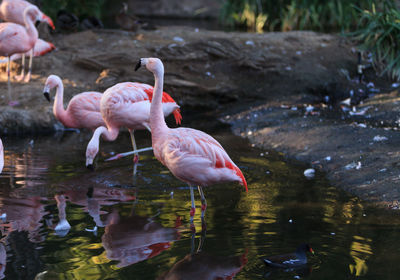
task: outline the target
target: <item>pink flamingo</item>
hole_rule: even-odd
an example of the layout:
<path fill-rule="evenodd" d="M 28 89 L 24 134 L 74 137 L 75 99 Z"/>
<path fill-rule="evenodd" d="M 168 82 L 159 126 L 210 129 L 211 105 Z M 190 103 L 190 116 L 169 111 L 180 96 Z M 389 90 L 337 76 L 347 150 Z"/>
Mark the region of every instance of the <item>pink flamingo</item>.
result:
<path fill-rule="evenodd" d="M 52 51 L 56 48 L 53 43 L 47 42 L 45 41 L 39 38 L 38 38 L 33 49 L 33 57 L 42 56 Z M 10 56 L 10 60 L 13 61 L 23 57 L 24 54 L 19 53 L 18 54 L 14 54 Z M 2 59 L 4 60 L 0 60 L 0 63 L 7 63 L 7 59 Z M 30 51 L 29 51 L 25 53 L 25 55 L 30 55 Z"/>
<path fill-rule="evenodd" d="M 202 186 L 206 186 L 223 182 L 237 181 L 247 189 L 247 183 L 241 171 L 230 158 L 221 145 L 211 136 L 201 131 L 189 128 L 181 128 L 169 129 L 165 122 L 161 105 L 163 87 L 164 67 L 160 59 L 156 58 L 141 58 L 135 69 L 136 71 L 141 65 L 145 65 L 148 70 L 154 74 L 155 79 L 154 94 L 150 112 L 150 126 L 152 133 L 152 145 L 155 157 L 172 172 L 175 177 L 189 184 L 191 197 L 191 222 L 193 225 L 193 217 L 195 213 L 195 206 L 193 189 L 192 185 L 197 185 L 201 197 L 202 209 L 201 217 L 203 222 L 205 211 L 207 205 Z"/>
<path fill-rule="evenodd" d="M 93 130 L 100 126 L 104 126 L 105 124 L 100 113 L 100 102 L 102 95 L 100 92 L 85 92 L 75 95 L 70 101 L 66 110 L 64 109 L 63 98 L 64 90 L 63 83 L 59 76 L 55 75 L 50 75 L 46 81 L 43 92 L 46 99 L 50 102 L 49 92 L 54 88 L 56 88 L 56 93 L 53 108 L 53 112 L 57 120 L 59 120 L 65 127 L 74 128 L 87 128 Z"/>
<path fill-rule="evenodd" d="M 137 150 L 136 143 L 134 136 L 134 130 L 141 129 L 146 129 L 150 131 L 149 119 L 150 115 L 150 106 L 153 94 L 153 87 L 149 85 L 138 83 L 127 82 L 117 84 L 107 89 L 103 94 L 100 104 L 100 111 L 107 126 L 100 126 L 94 132 L 93 136 L 88 144 L 86 152 L 86 167 L 93 168 L 93 161 L 99 150 L 99 141 L 101 134 L 106 141 L 113 141 L 118 137 L 120 127 L 127 127 L 130 133 L 133 148 L 132 152 L 116 155 L 113 159 L 133 153 L 138 154 L 136 153 L 150 149 L 148 148 Z M 173 99 L 166 92 L 161 92 L 162 97 L 162 105 L 160 105 L 163 117 L 173 113 L 177 124 L 180 124 L 182 117 L 180 113 L 179 107 Z M 135 156 L 135 163 L 137 160 L 137 156 Z"/>
<path fill-rule="evenodd" d="M 0 19 L 7 22 L 11 22 L 16 23 L 21 25 L 25 25 L 24 15 L 24 10 L 28 7 L 33 7 L 38 11 L 38 15 L 37 20 L 46 22 L 52 29 L 56 29 L 50 17 L 45 14 L 35 5 L 29 2 L 22 0 L 3 0 L 0 5 Z"/>
<path fill-rule="evenodd" d="M 52 29 L 56 29 L 51 18 L 46 15 L 35 5 L 26 1 L 22 0 L 3 0 L 0 5 L 0 19 L 5 20 L 3 21 L 15 23 L 22 25 L 25 25 L 24 14 L 24 10 L 29 7 L 34 8 L 36 12 L 36 16 L 31 20 L 45 21 Z M 31 76 L 32 62 L 33 55 L 31 50 L 29 63 L 29 67 L 27 76 L 25 76 L 25 51 L 22 55 L 22 67 L 21 74 L 15 78 L 18 80 L 24 80 L 25 82 L 29 82 Z"/>
<path fill-rule="evenodd" d="M 10 56 L 16 53 L 24 53 L 30 50 L 32 50 L 38 38 L 38 33 L 31 18 L 37 16 L 37 8 L 31 6 L 26 8 L 24 12 L 25 27 L 21 25 L 13 23 L 8 22 L 4 23 L 0 23 L 0 55 L 8 57 L 7 73 L 8 79 L 8 93 L 11 101 L 10 74 Z"/>

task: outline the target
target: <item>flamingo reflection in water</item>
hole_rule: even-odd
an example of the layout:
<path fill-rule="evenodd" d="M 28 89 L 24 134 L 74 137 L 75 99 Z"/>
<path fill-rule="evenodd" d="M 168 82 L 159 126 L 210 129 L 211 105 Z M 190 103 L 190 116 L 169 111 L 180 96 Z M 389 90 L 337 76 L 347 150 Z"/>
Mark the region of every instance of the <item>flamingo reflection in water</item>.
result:
<path fill-rule="evenodd" d="M 202 251 L 206 235 L 206 228 L 202 227 L 201 235 L 198 247 L 196 251 L 194 250 L 195 244 L 195 232 L 192 232 L 191 253 L 173 265 L 169 271 L 161 275 L 157 280 L 182 280 L 186 279 L 195 280 L 200 280 L 233 279 L 243 268 L 247 263 L 247 252 L 239 256 L 230 256 L 226 257 L 210 255 Z"/>
<path fill-rule="evenodd" d="M 3 236 L 7 236 L 10 232 L 17 231 L 19 232 L 24 231 L 28 232 L 29 241 L 36 243 L 44 241 L 44 236 L 40 232 L 41 227 L 43 226 L 42 219 L 48 213 L 41 201 L 41 197 L 37 196 L 31 197 L 0 197 L 0 211 L 2 218 L 0 225 L 0 229 Z"/>
<path fill-rule="evenodd" d="M 175 228 L 171 228 L 165 227 L 150 218 L 132 214 L 128 217 L 120 217 L 117 211 L 113 211 L 108 217 L 110 222 L 105 228 L 105 232 L 102 238 L 103 247 L 105 247 L 107 259 L 119 261 L 117 267 L 123 267 L 143 261 L 154 257 L 160 254 L 164 251 L 170 248 L 172 243 L 179 239 L 180 235 L 178 231 L 180 224 L 180 219 L 177 219 Z"/>
<path fill-rule="evenodd" d="M 65 188 L 61 190 L 62 196 L 68 201 L 73 204 L 77 205 L 82 206 L 84 211 L 89 213 L 89 214 L 93 219 L 95 223 L 95 226 L 93 230 L 87 230 L 90 231 L 96 231 L 97 227 L 102 227 L 106 226 L 109 222 L 102 222 L 100 215 L 105 214 L 107 212 L 101 211 L 101 207 L 106 205 L 110 206 L 122 202 L 131 201 L 137 198 L 133 195 L 129 194 L 129 191 L 122 189 L 107 187 L 96 187 L 82 188 L 72 187 L 70 188 Z"/>
<path fill-rule="evenodd" d="M 48 213 L 45 209 L 45 205 L 41 203 L 42 198 L 38 196 L 26 197 L 17 196 L 13 197 L 0 197 L 0 211 L 1 215 L 0 224 L 0 229 L 2 236 L 0 246 L 0 280 L 5 277 L 4 273 L 7 265 L 7 253 L 13 256 L 12 265 L 19 268 L 14 272 L 19 275 L 19 279 L 33 279 L 35 275 L 39 272 L 41 268 L 39 256 L 39 244 L 45 240 L 45 233 L 41 232 L 43 225 L 42 221 L 44 217 Z"/>

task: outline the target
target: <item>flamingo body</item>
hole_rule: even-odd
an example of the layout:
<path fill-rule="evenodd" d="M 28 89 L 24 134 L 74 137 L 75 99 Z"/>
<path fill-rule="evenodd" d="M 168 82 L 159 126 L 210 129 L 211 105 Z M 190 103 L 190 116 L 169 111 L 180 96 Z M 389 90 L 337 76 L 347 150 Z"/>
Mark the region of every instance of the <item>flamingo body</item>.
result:
<path fill-rule="evenodd" d="M 56 118 L 65 126 L 71 128 L 87 128 L 93 130 L 100 126 L 106 125 L 105 124 L 100 113 L 100 102 L 102 95 L 100 92 L 85 92 L 75 95 L 70 101 L 66 109 L 64 109 L 63 100 L 63 96 L 64 90 L 62 81 L 57 75 L 50 75 L 47 80 L 44 89 L 46 98 L 49 91 L 53 88 L 57 88 L 55 100 L 53 108 L 53 112 Z"/>
<path fill-rule="evenodd" d="M 120 127 L 124 127 L 128 128 L 131 134 L 133 149 L 136 150 L 136 146 L 133 134 L 133 130 L 146 129 L 150 130 L 150 110 L 154 87 L 146 84 L 130 82 L 123 82 L 115 85 L 107 89 L 103 94 L 100 104 L 100 112 L 106 124 L 106 127 L 103 126 L 96 129 L 87 147 L 86 154 L 86 166 L 92 166 L 93 161 L 99 150 L 99 139 L 102 134 L 106 141 L 113 141 L 118 137 Z M 162 105 L 163 117 L 173 113 L 177 124 L 180 124 L 182 117 L 180 113 L 179 107 L 169 94 L 162 92 L 163 100 Z"/>
<path fill-rule="evenodd" d="M 70 125 L 68 127 L 77 128 L 83 128 L 94 129 L 104 124 L 103 120 L 100 113 L 100 102 L 102 94 L 99 92 L 83 92 L 74 96 L 70 101 L 66 110 L 66 114 L 71 118 L 65 123 Z M 57 112 L 55 112 L 55 117 L 60 117 Z"/>
<path fill-rule="evenodd" d="M 152 133 L 152 145 L 155 157 L 164 165 L 179 179 L 189 184 L 191 199 L 191 226 L 193 226 L 193 217 L 195 213 L 195 205 L 193 189 L 193 185 L 197 185 L 201 197 L 202 207 L 202 213 L 201 217 L 203 222 L 205 210 L 207 206 L 206 200 L 203 192 L 202 187 L 218 183 L 234 181 L 238 182 L 245 187 L 247 192 L 247 183 L 241 171 L 230 158 L 220 144 L 211 136 L 201 131 L 189 128 L 178 128 L 172 129 L 167 126 L 163 117 L 162 96 L 164 73 L 164 67 L 160 59 L 156 58 L 141 58 L 135 69 L 137 70 L 141 65 L 145 65 L 148 70 L 154 74 L 155 82 L 153 99 L 151 104 L 150 113 L 150 126 Z"/>
<path fill-rule="evenodd" d="M 11 22 L 19 24 L 24 26 L 24 20 L 23 16 L 24 10 L 28 7 L 34 7 L 37 11 L 37 17 L 40 21 L 44 21 L 51 26 L 52 29 L 55 29 L 53 22 L 50 17 L 49 17 L 39 10 L 37 6 L 30 3 L 26 1 L 20 0 L 3 0 L 0 5 L 0 19 L 1 19 L 7 22 Z"/>
<path fill-rule="evenodd" d="M 201 131 L 189 128 L 179 128 L 171 129 L 166 125 L 165 121 L 162 117 L 162 108 L 160 107 L 163 97 L 161 96 L 163 85 L 164 68 L 161 60 L 154 58 L 144 58 L 139 62 L 146 65 L 147 69 L 153 73 L 155 77 L 154 96 L 151 104 L 150 119 L 150 127 L 152 131 L 152 144 L 155 157 L 163 164 L 179 179 L 191 185 L 206 186 L 221 182 L 236 181 L 245 187 L 247 192 L 247 183 L 241 171 L 230 158 L 221 145 L 211 136 Z"/>
<path fill-rule="evenodd" d="M 33 48 L 38 37 L 38 34 L 35 28 L 31 35 L 24 26 L 17 24 L 9 22 L 4 23 L 0 23 L 0 55 L 5 56 L 10 56 L 16 53 L 23 53 L 27 52 Z"/>
<path fill-rule="evenodd" d="M 234 163 L 220 144 L 211 136 L 201 131 L 189 128 L 178 128 L 174 129 L 169 129 L 164 133 L 160 135 L 152 134 L 153 148 L 155 157 L 172 172 L 174 176 L 190 185 L 207 186 L 218 183 L 236 181 L 245 186 L 247 191 L 247 185 L 244 177 L 241 171 Z"/>
<path fill-rule="evenodd" d="M 41 56 L 42 56 L 49 52 L 53 51 L 56 48 L 53 43 L 47 42 L 39 38 L 38 39 L 35 44 L 33 49 L 33 53 L 34 57 Z M 22 57 L 23 54 L 19 53 L 18 53 L 11 55 L 10 60 L 13 61 L 18 59 Z M 5 58 L 4 60 L 0 60 L 0 63 L 6 63 L 7 61 Z M 30 55 L 30 53 L 29 51 L 24 54 L 26 55 Z"/>
<path fill-rule="evenodd" d="M 130 82 L 125 82 L 114 85 L 105 91 L 101 100 L 100 110 L 102 115 L 108 126 L 117 128 L 124 127 L 135 130 L 140 129 L 146 129 L 149 125 L 150 107 L 153 91 L 153 87 L 146 84 Z M 165 116 L 174 113 L 177 125 L 181 123 L 181 116 L 179 111 L 179 107 L 173 99 L 168 94 L 164 92 L 163 112 Z"/>

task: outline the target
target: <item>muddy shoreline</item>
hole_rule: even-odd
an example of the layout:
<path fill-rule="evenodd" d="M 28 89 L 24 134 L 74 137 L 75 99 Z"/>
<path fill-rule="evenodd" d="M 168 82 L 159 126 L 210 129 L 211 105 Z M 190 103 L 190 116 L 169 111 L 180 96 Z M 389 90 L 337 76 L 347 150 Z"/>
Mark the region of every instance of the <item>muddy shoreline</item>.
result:
<path fill-rule="evenodd" d="M 283 152 L 285 156 L 309 163 L 310 167 L 325 172 L 332 183 L 366 200 L 396 208 L 400 197 L 398 185 L 400 177 L 399 153 L 396 148 L 400 142 L 398 127 L 400 97 L 388 81 L 375 75 L 372 69 L 365 73 L 365 83 L 357 83 L 357 58 L 353 43 L 341 36 L 311 32 L 297 32 L 257 34 L 214 31 L 179 26 L 175 27 L 161 27 L 153 31 L 128 32 L 117 30 L 87 31 L 69 34 L 46 34 L 46 39 L 53 42 L 57 48 L 54 52 L 34 59 L 32 82 L 26 84 L 13 82 L 13 99 L 18 101 L 20 105 L 13 107 L 8 106 L 6 75 L 4 71 L 0 76 L 0 126 L 3 134 L 18 134 L 51 132 L 63 127 L 53 118 L 51 105 L 42 97 L 43 85 L 48 75 L 57 74 L 63 79 L 65 88 L 64 101 L 65 105 L 75 93 L 91 90 L 103 91 L 110 86 L 123 81 L 137 81 L 153 84 L 153 77 L 146 71 L 134 72 L 134 65 L 139 57 L 157 56 L 163 59 L 165 66 L 165 88 L 182 107 L 183 111 L 201 111 L 204 115 L 219 117 L 225 122 L 230 124 L 235 134 L 248 138 L 251 143 L 258 147 Z M 351 90 L 354 94 L 350 106 L 339 104 L 349 96 Z M 19 65 L 19 61 L 13 63 L 13 75 L 17 74 Z M 373 86 L 366 86 L 367 82 L 373 82 Z M 190 125 L 184 118 L 183 125 Z"/>

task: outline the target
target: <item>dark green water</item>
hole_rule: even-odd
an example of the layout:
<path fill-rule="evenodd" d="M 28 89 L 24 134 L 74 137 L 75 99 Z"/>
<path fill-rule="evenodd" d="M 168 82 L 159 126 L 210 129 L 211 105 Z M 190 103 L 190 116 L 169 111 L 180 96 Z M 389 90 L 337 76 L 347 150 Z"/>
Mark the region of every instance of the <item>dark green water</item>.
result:
<path fill-rule="evenodd" d="M 8 253 L 5 274 L 7 279 L 108 279 L 154 279 L 169 272 L 182 277 L 178 279 L 245 279 L 294 279 L 298 277 L 312 279 L 398 279 L 400 255 L 398 243 L 400 236 L 400 218 L 397 213 L 377 209 L 335 189 L 320 174 L 313 180 L 304 179 L 303 173 L 305 166 L 297 163 L 284 161 L 279 155 L 251 148 L 247 142 L 226 132 L 215 135 L 244 173 L 249 185 L 249 193 L 237 184 L 225 184 L 205 189 L 208 206 L 206 217 L 206 229 L 202 229 L 200 218 L 200 198 L 196 192 L 197 212 L 195 218 L 196 234 L 192 233 L 189 224 L 190 195 L 187 186 L 173 177 L 150 153 L 142 154 L 136 179 L 132 177 L 132 158 L 127 158 L 113 162 L 103 162 L 104 158 L 112 152 L 129 151 L 129 136 L 124 132 L 115 143 L 103 143 L 96 170 L 91 172 L 84 167 L 84 153 L 90 134 L 69 132 L 64 135 L 21 139 L 2 137 L 6 152 L 5 167 L 0 179 L 0 212 L 8 214 L 1 224 L 2 240 Z M 262 256 L 293 252 L 299 243 L 309 242 L 317 254 L 309 258 L 309 266 L 299 271 L 268 270 L 260 260 Z M 58 222 L 62 207 L 57 208 L 56 198 L 66 197 L 66 217 L 71 226 L 68 233 L 61 234 L 54 229 Z M 137 133 L 138 147 L 150 145 L 150 136 L 146 133 Z M 97 233 L 84 230 L 91 229 L 98 223 Z M 6 256 L 0 251 L 0 262 Z"/>

